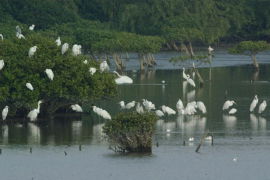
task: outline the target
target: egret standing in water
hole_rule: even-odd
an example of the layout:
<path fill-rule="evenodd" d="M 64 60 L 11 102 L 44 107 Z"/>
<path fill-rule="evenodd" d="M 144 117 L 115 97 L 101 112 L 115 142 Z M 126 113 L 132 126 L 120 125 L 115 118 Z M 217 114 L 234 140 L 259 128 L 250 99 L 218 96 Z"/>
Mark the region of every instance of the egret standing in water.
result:
<path fill-rule="evenodd" d="M 225 101 L 225 103 L 223 105 L 222 111 L 223 109 L 223 111 L 228 109 L 234 104 L 236 104 L 235 101 L 231 100 L 229 100 Z"/>
<path fill-rule="evenodd" d="M 214 50 L 210 45 L 208 48 L 208 53 L 211 54 Z"/>
<path fill-rule="evenodd" d="M 253 100 L 251 104 L 250 105 L 250 110 L 249 108 L 250 112 L 253 112 L 255 108 L 256 107 L 258 102 L 258 98 L 257 95 L 255 95 Z"/>
<path fill-rule="evenodd" d="M 264 100 L 259 106 L 258 113 L 260 114 L 266 109 L 267 105 L 266 101 Z"/>
<path fill-rule="evenodd" d="M 10 107 L 6 106 L 5 107 L 2 111 L 2 119 L 5 120 L 6 120 L 7 115 L 9 110 L 9 108 Z"/>
<path fill-rule="evenodd" d="M 133 82 L 133 80 L 129 77 L 124 75 L 120 75 L 118 72 L 114 71 L 113 72 L 119 77 L 115 79 L 115 83 L 119 85 L 124 84 L 132 84 Z"/>
<path fill-rule="evenodd" d="M 38 102 L 38 107 L 30 111 L 27 116 L 30 120 L 31 121 L 36 121 L 39 113 L 40 113 L 40 105 L 42 102 L 42 100 L 41 100 L 39 101 Z"/>

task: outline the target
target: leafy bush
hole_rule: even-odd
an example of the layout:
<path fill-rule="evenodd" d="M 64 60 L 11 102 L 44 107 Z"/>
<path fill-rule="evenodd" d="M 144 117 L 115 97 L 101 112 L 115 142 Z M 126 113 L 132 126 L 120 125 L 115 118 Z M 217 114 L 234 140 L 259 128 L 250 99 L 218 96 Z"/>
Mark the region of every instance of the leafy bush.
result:
<path fill-rule="evenodd" d="M 4 60 L 5 64 L 4 68 L 0 71 L 0 108 L 6 105 L 10 106 L 10 110 L 11 114 L 21 116 L 32 108 L 36 107 L 38 100 L 43 99 L 44 103 L 41 110 L 44 109 L 48 113 L 53 113 L 59 108 L 72 103 L 77 103 L 88 102 L 100 98 L 110 97 L 116 95 L 116 86 L 113 75 L 109 73 L 104 73 L 96 72 L 93 76 L 89 72 L 89 67 L 99 67 L 98 63 L 91 59 L 88 64 L 84 64 L 83 61 L 88 58 L 82 55 L 77 56 L 73 56 L 70 49 L 66 54 L 62 55 L 61 52 L 61 47 L 57 47 L 55 41 L 34 33 L 26 36 L 26 40 L 17 38 L 9 40 L 4 39 L 4 41 L 0 43 L 0 59 Z M 44 71 L 48 68 L 52 69 L 54 73 L 54 77 L 53 81 L 49 80 Z M 29 58 L 28 55 L 29 48 L 36 45 L 37 46 L 37 50 L 33 57 Z M 29 82 L 33 85 L 34 89 L 33 92 L 26 88 L 26 83 Z"/>
<path fill-rule="evenodd" d="M 154 130 L 154 125 L 157 119 L 156 115 L 152 113 L 139 114 L 136 112 L 121 112 L 114 117 L 111 121 L 107 121 L 103 129 L 104 133 L 108 136 L 109 140 L 114 151 L 121 152 L 151 152 L 152 142 L 152 137 Z"/>

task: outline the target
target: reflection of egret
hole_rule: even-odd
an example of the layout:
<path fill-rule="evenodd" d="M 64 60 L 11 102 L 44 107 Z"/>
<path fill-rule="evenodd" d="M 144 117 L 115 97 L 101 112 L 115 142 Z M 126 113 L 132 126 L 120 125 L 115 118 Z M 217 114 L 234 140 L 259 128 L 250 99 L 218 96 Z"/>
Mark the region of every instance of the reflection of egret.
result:
<path fill-rule="evenodd" d="M 197 120 L 197 124 L 198 130 L 203 131 L 205 131 L 206 121 L 207 121 L 206 117 L 201 117 Z"/>
<path fill-rule="evenodd" d="M 225 127 L 230 129 L 235 127 L 237 121 L 237 117 L 236 116 L 228 115 L 223 114 L 223 120 L 225 124 Z"/>
<path fill-rule="evenodd" d="M 35 143 L 40 144 L 40 129 L 37 125 L 32 123 L 28 123 L 27 127 L 29 132 L 28 135 L 28 144 Z"/>
<path fill-rule="evenodd" d="M 9 131 L 9 126 L 5 124 L 6 125 L 2 125 L 1 129 L 2 127 L 2 144 L 4 144 L 8 143 Z"/>
<path fill-rule="evenodd" d="M 259 125 L 261 130 L 266 130 L 267 124 L 267 120 L 263 117 L 259 116 L 258 121 L 259 121 Z"/>
<path fill-rule="evenodd" d="M 249 108 L 250 112 L 253 112 L 258 102 L 258 98 L 257 95 L 255 95 L 253 100 L 251 104 L 250 105 L 250 110 Z"/>
<path fill-rule="evenodd" d="M 196 94 L 195 90 L 193 90 L 187 93 L 187 100 L 188 102 L 196 100 L 195 99 L 195 92 Z"/>
<path fill-rule="evenodd" d="M 96 139 L 99 143 L 101 141 L 105 134 L 103 132 L 103 127 L 105 123 L 99 123 L 101 124 L 97 124 L 93 126 L 93 135 L 94 139 Z"/>
<path fill-rule="evenodd" d="M 72 128 L 72 137 L 76 139 L 79 138 L 80 134 L 81 136 L 82 128 L 82 121 L 72 121 L 72 126 L 71 124 Z"/>
<path fill-rule="evenodd" d="M 231 115 L 236 113 L 237 111 L 237 109 L 236 108 L 232 108 L 228 113 Z"/>
<path fill-rule="evenodd" d="M 258 128 L 258 119 L 254 114 L 250 114 L 251 127 L 253 130 L 257 130 Z"/>

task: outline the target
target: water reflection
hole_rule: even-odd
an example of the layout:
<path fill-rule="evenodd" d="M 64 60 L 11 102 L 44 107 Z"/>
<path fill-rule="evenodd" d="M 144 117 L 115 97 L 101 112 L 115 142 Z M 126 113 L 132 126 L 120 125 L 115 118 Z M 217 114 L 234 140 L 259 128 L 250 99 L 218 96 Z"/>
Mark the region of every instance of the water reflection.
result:
<path fill-rule="evenodd" d="M 252 71 L 245 66 L 241 67 L 225 68 L 212 68 L 211 72 L 212 80 L 208 82 L 209 76 L 209 69 L 199 69 L 201 76 L 206 80 L 203 87 L 194 89 L 188 86 L 186 81 L 182 81 L 181 70 L 156 70 L 152 69 L 144 72 L 127 72 L 133 74 L 134 85 L 119 86 L 119 96 L 111 101 L 105 101 L 97 102 L 97 105 L 105 109 L 113 115 L 120 111 L 117 103 L 121 100 L 128 101 L 141 101 L 141 99 L 149 99 L 158 107 L 165 104 L 174 109 L 178 99 L 181 98 L 184 103 L 200 100 L 205 103 L 207 110 L 207 114 L 203 116 L 201 115 L 185 116 L 181 115 L 171 116 L 162 120 L 158 120 L 156 124 L 156 134 L 158 139 L 164 137 L 173 144 L 181 144 L 190 137 L 195 137 L 195 143 L 205 131 L 216 132 L 216 135 L 221 137 L 228 134 L 234 134 L 236 131 L 240 133 L 247 133 L 253 136 L 268 136 L 267 132 L 269 128 L 267 124 L 268 113 L 267 112 L 262 116 L 247 113 L 250 102 L 255 93 L 267 100 L 268 100 L 270 89 L 269 83 L 249 83 L 251 79 L 247 79 Z M 49 121 L 43 124 L 35 124 L 31 123 L 23 124 L 2 124 L 0 130 L 0 144 L 40 144 L 44 145 L 49 144 L 55 145 L 84 144 L 95 144 L 104 143 L 104 135 L 102 131 L 104 121 L 87 113 L 74 120 L 70 117 L 68 118 L 61 117 L 56 121 Z M 235 116 L 224 114 L 221 109 L 224 99 L 224 91 L 228 99 L 236 99 L 238 112 Z M 256 79 L 260 82 L 269 82 L 270 73 L 267 69 L 262 67 L 260 74 Z M 161 84 L 163 79 L 166 84 Z M 89 108 L 89 104 L 83 108 Z M 196 85 L 199 80 L 196 79 Z"/>

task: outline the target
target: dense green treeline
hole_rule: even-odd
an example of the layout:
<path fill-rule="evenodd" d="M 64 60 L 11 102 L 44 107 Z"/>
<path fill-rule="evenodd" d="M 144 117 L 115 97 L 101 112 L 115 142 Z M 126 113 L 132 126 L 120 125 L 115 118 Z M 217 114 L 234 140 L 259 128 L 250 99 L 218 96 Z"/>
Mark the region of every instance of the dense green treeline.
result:
<path fill-rule="evenodd" d="M 226 0 L 222 1 L 218 0 L 0 0 L 0 26 L 1 24 L 0 32 L 8 37 L 10 33 L 14 33 L 14 25 L 18 24 L 22 26 L 34 24 L 36 25 L 36 30 L 49 31 L 51 32 L 60 26 L 63 31 L 57 30 L 58 35 L 65 35 L 74 41 L 80 41 L 82 37 L 78 35 L 83 31 L 91 32 L 95 30 L 105 34 L 113 30 L 115 32 L 122 31 L 134 33 L 142 35 L 159 36 L 165 39 L 168 43 L 181 42 L 186 42 L 210 44 L 215 42 L 224 41 L 237 41 L 249 39 L 260 39 L 269 40 L 270 34 L 270 1 L 266 0 Z M 80 28 L 72 27 L 70 24 L 81 26 Z M 95 26 L 88 26 L 86 21 L 91 24 L 95 24 Z M 80 30 L 77 32 L 73 31 Z"/>

